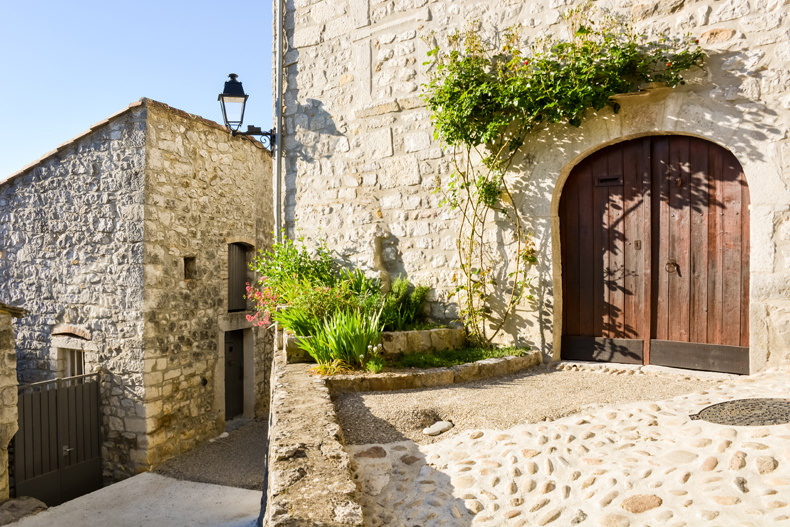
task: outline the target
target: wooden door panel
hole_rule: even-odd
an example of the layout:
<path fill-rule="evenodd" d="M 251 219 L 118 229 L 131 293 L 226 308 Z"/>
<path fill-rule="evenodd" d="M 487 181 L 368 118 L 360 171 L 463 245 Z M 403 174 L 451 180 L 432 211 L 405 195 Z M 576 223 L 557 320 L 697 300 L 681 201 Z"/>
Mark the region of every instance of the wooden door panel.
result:
<path fill-rule="evenodd" d="M 713 144 L 697 138 L 669 137 L 653 143 L 653 159 L 669 154 L 665 165 L 653 174 L 654 205 L 660 212 L 653 218 L 653 269 L 659 276 L 655 279 L 653 292 L 656 315 L 654 322 L 653 340 L 715 344 L 745 348 L 748 344 L 748 332 L 742 332 L 742 324 L 748 325 L 748 230 L 744 230 L 742 217 L 748 215 L 748 192 L 740 166 L 730 153 Z"/>
<path fill-rule="evenodd" d="M 651 157 L 651 175 L 652 187 L 651 226 L 660 225 L 664 230 L 668 230 L 670 215 L 669 200 L 665 198 L 669 193 L 668 184 L 670 172 L 669 165 L 669 141 L 667 137 L 653 138 Z M 658 267 L 657 262 L 667 262 L 670 257 L 667 244 L 661 244 L 656 234 L 651 232 L 651 256 L 651 273 L 652 285 L 650 297 L 653 308 L 651 324 L 653 338 L 667 340 L 669 336 L 669 318 L 665 303 L 656 303 L 651 300 L 658 294 L 668 296 L 669 292 L 668 277 L 663 265 Z"/>
<path fill-rule="evenodd" d="M 723 267 L 722 288 L 723 294 L 722 317 L 722 329 L 721 344 L 732 346 L 745 345 L 740 342 L 741 309 L 744 304 L 741 299 L 742 287 L 742 243 L 741 218 L 743 206 L 742 199 L 742 188 L 740 182 L 741 169 L 736 160 L 731 156 L 723 156 L 722 179 L 724 207 L 723 212 L 723 225 L 721 237 Z"/>
<path fill-rule="evenodd" d="M 688 369 L 745 374 L 749 374 L 748 348 L 706 343 L 696 343 L 658 340 L 651 340 L 651 355 L 655 364 L 666 366 Z"/>
<path fill-rule="evenodd" d="M 707 335 L 706 342 L 721 344 L 722 324 L 722 312 L 723 290 L 721 281 L 723 264 L 723 256 L 718 243 L 721 239 L 723 220 L 722 208 L 723 204 L 723 187 L 712 182 L 709 187 L 708 218 L 708 251 L 707 284 L 708 308 L 706 312 L 707 318 Z M 721 172 L 723 164 L 721 151 L 717 150 L 709 152 L 710 173 L 716 174 Z"/>
<path fill-rule="evenodd" d="M 606 149 L 586 160 L 576 168 L 566 184 L 560 206 L 562 229 L 563 287 L 563 333 L 568 336 L 587 337 L 592 339 L 570 339 L 563 346 L 563 356 L 578 358 L 584 356 L 591 360 L 642 361 L 643 338 L 649 338 L 649 324 L 645 320 L 644 298 L 648 289 L 644 287 L 645 255 L 650 255 L 649 234 L 644 218 L 645 177 L 648 173 L 649 149 L 645 148 L 646 140 L 631 141 L 627 149 Z M 640 348 L 638 354 L 634 354 L 635 347 Z"/>
<path fill-rule="evenodd" d="M 234 417 L 243 413 L 243 361 L 244 357 L 243 350 L 243 330 L 236 330 L 225 333 L 225 419 L 229 420 Z"/>
<path fill-rule="evenodd" d="M 593 328 L 592 335 L 597 336 L 610 337 L 607 327 L 605 332 L 604 323 L 609 311 L 606 300 L 607 296 L 605 262 L 608 258 L 608 209 L 607 205 L 609 194 L 609 188 L 595 183 L 596 179 L 607 176 L 608 166 L 605 156 L 599 155 L 593 158 L 591 177 L 593 201 L 592 205 L 593 245 L 591 266 L 593 273 L 593 295 L 592 300 Z M 585 255 L 581 253 L 582 261 Z M 584 305 L 579 307 L 584 310 Z"/>
<path fill-rule="evenodd" d="M 578 195 L 578 185 L 573 185 L 568 187 L 562 198 L 567 202 L 563 223 L 567 230 L 566 243 L 562 244 L 562 256 L 563 262 L 569 262 L 569 264 L 563 267 L 563 281 L 568 285 L 564 289 L 567 293 L 564 300 L 565 311 L 564 320 L 565 332 L 571 334 L 580 334 L 580 313 L 579 309 L 581 292 L 579 261 L 570 264 L 569 260 L 570 254 L 567 247 L 579 247 L 580 231 L 580 217 L 583 213 L 580 209 Z"/>
<path fill-rule="evenodd" d="M 589 166 L 585 166 L 577 180 L 579 201 L 579 240 L 578 251 L 575 247 L 568 247 L 572 252 L 576 250 L 576 255 L 572 260 L 579 271 L 579 293 L 578 297 L 579 315 L 579 328 L 577 333 L 570 333 L 580 335 L 594 335 L 594 313 L 591 307 L 594 303 L 596 275 L 592 260 L 596 252 L 593 233 L 597 226 L 591 201 L 588 197 L 592 195 L 593 190 L 591 170 Z"/>
<path fill-rule="evenodd" d="M 743 370 L 743 359 L 725 359 L 709 345 L 727 346 L 725 357 L 743 353 L 748 367 L 749 225 L 749 193 L 741 167 L 731 153 L 706 140 L 682 136 L 655 136 L 621 143 L 595 153 L 578 165 L 569 176 L 560 203 L 561 239 L 563 266 L 563 357 L 585 355 L 595 360 L 633 361 L 633 341 L 643 342 L 644 363 L 679 362 L 678 356 L 690 352 L 689 363 Z M 702 346 L 676 346 L 661 344 L 667 342 L 706 344 Z M 654 361 L 651 342 L 659 342 Z"/>
<path fill-rule="evenodd" d="M 662 268 L 667 275 L 667 308 L 669 313 L 668 328 L 668 340 L 685 342 L 689 341 L 689 311 L 688 307 L 690 275 L 689 255 L 690 249 L 690 186 L 688 148 L 688 138 L 679 137 L 670 139 L 669 150 L 669 164 L 664 189 L 668 192 L 668 196 L 658 196 L 658 198 L 669 202 L 667 231 L 662 231 L 658 237 L 654 238 L 654 243 L 667 244 L 667 260 L 663 262 L 659 261 L 655 267 Z"/>
<path fill-rule="evenodd" d="M 708 304 L 707 291 L 708 243 L 708 211 L 709 197 L 711 185 L 708 176 L 710 169 L 708 161 L 709 155 L 709 150 L 705 144 L 695 140 L 690 145 L 689 153 L 690 173 L 690 239 L 695 240 L 690 246 L 689 256 L 690 304 L 689 334 L 691 342 L 707 342 L 708 325 L 707 320 L 707 308 Z"/>

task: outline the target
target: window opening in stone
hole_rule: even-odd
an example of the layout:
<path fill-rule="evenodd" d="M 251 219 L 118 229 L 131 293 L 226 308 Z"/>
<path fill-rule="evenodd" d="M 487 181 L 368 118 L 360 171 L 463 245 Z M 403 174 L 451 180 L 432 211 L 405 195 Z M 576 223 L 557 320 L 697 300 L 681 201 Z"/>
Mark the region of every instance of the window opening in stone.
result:
<path fill-rule="evenodd" d="M 184 280 L 191 280 L 195 279 L 196 273 L 196 257 L 184 257 Z"/>
<path fill-rule="evenodd" d="M 64 376 L 69 377 L 83 375 L 85 370 L 85 355 L 83 350 L 66 350 L 66 360 Z"/>
<path fill-rule="evenodd" d="M 228 312 L 244 311 L 247 309 L 246 290 L 246 285 L 249 280 L 248 274 L 251 251 L 248 245 L 241 243 L 232 243 L 228 245 Z"/>

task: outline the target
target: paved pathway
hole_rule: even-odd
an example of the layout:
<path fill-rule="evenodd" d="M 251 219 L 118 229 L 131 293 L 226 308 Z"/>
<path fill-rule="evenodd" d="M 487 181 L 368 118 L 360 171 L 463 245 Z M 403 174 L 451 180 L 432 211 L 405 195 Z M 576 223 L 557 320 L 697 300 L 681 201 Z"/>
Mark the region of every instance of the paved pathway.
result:
<path fill-rule="evenodd" d="M 143 473 L 112 485 L 12 523 L 7 527 L 89 527 L 93 526 L 112 527 L 254 527 L 260 510 L 261 492 L 217 485 L 177 480 L 151 473 Z"/>
<path fill-rule="evenodd" d="M 641 402 L 603 408 L 550 422 L 520 425 L 504 431 L 473 430 L 438 443 L 420 446 L 408 441 L 378 445 L 348 446 L 362 486 L 361 500 L 368 527 L 446 526 L 450 527 L 593 526 L 631 527 L 644 526 L 790 526 L 790 424 L 767 426 L 726 426 L 688 418 L 711 404 L 742 398 L 790 398 L 790 369 L 768 372 L 723 383 L 708 391 L 658 402 Z"/>

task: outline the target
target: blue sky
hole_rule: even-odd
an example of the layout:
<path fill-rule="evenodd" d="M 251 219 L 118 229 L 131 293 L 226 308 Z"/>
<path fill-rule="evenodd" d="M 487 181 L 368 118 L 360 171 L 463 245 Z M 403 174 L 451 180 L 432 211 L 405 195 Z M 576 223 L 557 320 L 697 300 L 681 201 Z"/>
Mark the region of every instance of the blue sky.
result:
<path fill-rule="evenodd" d="M 272 24 L 272 1 L 230 2 L 195 0 L 0 0 L 0 181 L 91 126 L 144 96 L 221 123 L 222 117 L 217 97 L 229 72 L 237 73 L 249 97 L 243 125 L 254 124 L 266 130 L 272 126 L 271 68 Z"/>

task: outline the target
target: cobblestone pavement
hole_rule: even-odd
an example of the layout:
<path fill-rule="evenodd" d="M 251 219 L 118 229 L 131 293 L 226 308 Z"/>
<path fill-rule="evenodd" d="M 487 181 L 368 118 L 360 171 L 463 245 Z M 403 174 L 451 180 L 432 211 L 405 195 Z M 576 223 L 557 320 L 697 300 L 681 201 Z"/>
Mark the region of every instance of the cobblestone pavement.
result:
<path fill-rule="evenodd" d="M 656 402 L 640 402 L 600 408 L 549 422 L 519 425 L 503 431 L 473 430 L 434 444 L 420 446 L 408 441 L 376 445 L 348 446 L 361 487 L 360 498 L 368 527 L 461 526 L 519 527 L 524 526 L 603 526 L 622 527 L 651 526 L 790 526 L 790 424 L 767 426 L 727 426 L 689 418 L 709 405 L 741 398 L 790 398 L 790 369 L 771 371 L 718 384 L 707 391 Z"/>

